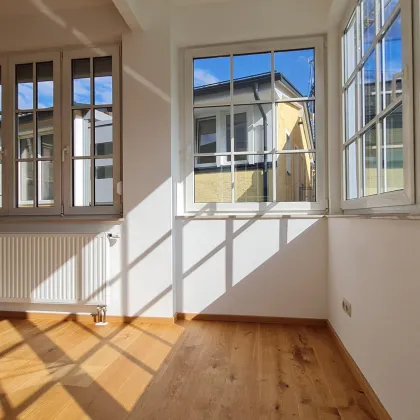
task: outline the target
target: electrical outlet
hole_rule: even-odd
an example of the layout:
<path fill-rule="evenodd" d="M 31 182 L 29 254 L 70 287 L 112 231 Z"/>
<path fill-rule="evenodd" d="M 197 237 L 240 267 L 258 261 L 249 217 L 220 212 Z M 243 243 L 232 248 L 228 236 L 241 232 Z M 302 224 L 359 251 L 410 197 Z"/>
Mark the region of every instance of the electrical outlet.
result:
<path fill-rule="evenodd" d="M 350 317 L 352 316 L 352 309 L 351 304 L 347 299 L 343 298 L 342 305 L 342 307 L 345 313 Z"/>

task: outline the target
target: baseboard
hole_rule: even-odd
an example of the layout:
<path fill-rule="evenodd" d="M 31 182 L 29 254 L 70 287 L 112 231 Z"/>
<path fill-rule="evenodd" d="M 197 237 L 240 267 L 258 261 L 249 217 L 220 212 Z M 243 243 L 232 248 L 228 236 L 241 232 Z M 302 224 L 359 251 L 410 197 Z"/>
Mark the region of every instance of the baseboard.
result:
<path fill-rule="evenodd" d="M 249 323 L 277 324 L 290 325 L 319 326 L 326 326 L 326 319 L 298 318 L 277 317 L 255 316 L 234 315 L 212 314 L 206 314 L 200 313 L 196 314 L 192 313 L 176 313 L 176 319 L 190 321 L 194 320 L 209 321 L 240 322 Z"/>
<path fill-rule="evenodd" d="M 96 314 L 85 314 L 61 313 L 14 311 L 0 311 L 0 319 L 15 319 L 36 321 L 47 320 L 57 322 L 74 321 L 85 324 L 93 324 L 96 320 Z M 150 324 L 174 324 L 175 320 L 175 317 L 168 318 L 154 317 L 140 317 L 118 316 L 113 316 L 111 315 L 106 317 L 109 324 L 115 324 L 137 323 Z"/>
<path fill-rule="evenodd" d="M 392 420 L 392 419 L 365 377 L 356 363 L 342 342 L 340 338 L 329 321 L 327 321 L 327 327 L 330 331 L 333 338 L 339 350 L 341 355 L 345 361 L 350 370 L 373 407 L 380 420 Z"/>

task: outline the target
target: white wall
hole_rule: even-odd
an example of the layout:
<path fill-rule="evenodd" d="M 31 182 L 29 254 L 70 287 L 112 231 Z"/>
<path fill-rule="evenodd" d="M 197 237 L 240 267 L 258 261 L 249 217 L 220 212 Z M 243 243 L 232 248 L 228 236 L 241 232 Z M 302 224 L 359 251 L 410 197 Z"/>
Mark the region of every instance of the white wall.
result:
<path fill-rule="evenodd" d="M 420 287 L 419 275 L 420 247 L 420 221 L 370 219 L 360 220 L 346 219 L 330 219 L 328 224 L 329 260 L 329 319 L 337 333 L 394 420 L 418 420 L 418 400 L 420 393 L 420 384 L 418 380 L 420 369 L 420 335 L 418 327 Z M 342 297 L 348 298 L 352 305 L 352 318 L 347 317 L 341 307 Z"/>
<path fill-rule="evenodd" d="M 201 220 L 177 219 L 176 264 L 177 312 L 262 316 L 314 318 L 325 319 L 327 315 L 326 293 L 327 281 L 327 240 L 325 219 L 233 220 Z"/>

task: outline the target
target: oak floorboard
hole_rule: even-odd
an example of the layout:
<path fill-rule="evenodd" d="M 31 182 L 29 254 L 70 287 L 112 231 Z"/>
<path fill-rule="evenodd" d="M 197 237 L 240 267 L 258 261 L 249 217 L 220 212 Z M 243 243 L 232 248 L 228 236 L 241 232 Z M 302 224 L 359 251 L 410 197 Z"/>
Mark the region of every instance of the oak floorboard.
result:
<path fill-rule="evenodd" d="M 102 327 L 70 321 L 63 322 L 20 320 L 0 321 L 0 419 L 69 420 L 95 419 L 108 420 L 308 420 L 378 420 L 377 415 L 342 358 L 328 330 L 323 327 L 312 327 L 226 322 L 194 321 L 182 321 L 172 325 L 142 324 L 138 322 Z"/>

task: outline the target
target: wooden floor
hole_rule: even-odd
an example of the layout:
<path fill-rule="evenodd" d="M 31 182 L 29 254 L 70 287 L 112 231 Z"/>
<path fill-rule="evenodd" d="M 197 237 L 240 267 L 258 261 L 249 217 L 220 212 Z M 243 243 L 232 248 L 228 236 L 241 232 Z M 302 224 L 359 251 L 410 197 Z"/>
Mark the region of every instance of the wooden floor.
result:
<path fill-rule="evenodd" d="M 136 324 L 99 327 L 72 322 L 30 321 L 16 321 L 0 320 L 0 419 L 107 419 L 118 420 L 129 419 L 190 420 L 211 419 L 257 420 L 264 419 L 339 419 L 352 420 L 377 418 L 365 396 L 340 357 L 327 330 L 323 328 L 195 321 L 169 325 Z"/>

